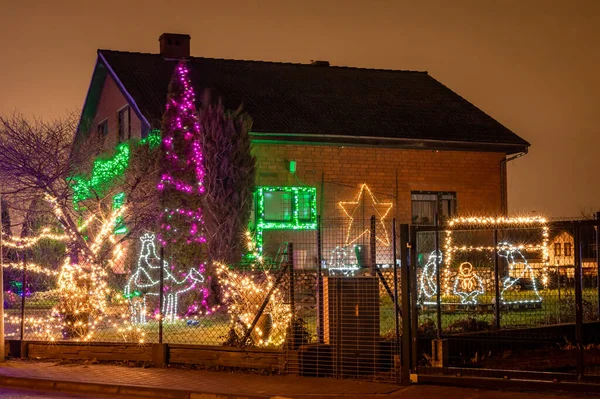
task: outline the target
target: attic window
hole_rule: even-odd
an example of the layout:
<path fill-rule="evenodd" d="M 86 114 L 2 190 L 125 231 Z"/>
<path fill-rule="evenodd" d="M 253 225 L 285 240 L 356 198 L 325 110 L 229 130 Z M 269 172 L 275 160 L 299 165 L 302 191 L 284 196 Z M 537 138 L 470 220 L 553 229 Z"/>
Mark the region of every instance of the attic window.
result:
<path fill-rule="evenodd" d="M 103 121 L 97 125 L 97 133 L 99 138 L 101 138 L 105 137 L 108 133 L 108 122 L 109 121 L 105 120 Z"/>
<path fill-rule="evenodd" d="M 118 114 L 119 142 L 123 142 L 131 139 L 131 131 L 130 114 L 130 110 L 129 105 L 118 111 Z"/>
<path fill-rule="evenodd" d="M 564 256 L 568 257 L 572 256 L 572 250 L 571 243 L 564 243 Z"/>

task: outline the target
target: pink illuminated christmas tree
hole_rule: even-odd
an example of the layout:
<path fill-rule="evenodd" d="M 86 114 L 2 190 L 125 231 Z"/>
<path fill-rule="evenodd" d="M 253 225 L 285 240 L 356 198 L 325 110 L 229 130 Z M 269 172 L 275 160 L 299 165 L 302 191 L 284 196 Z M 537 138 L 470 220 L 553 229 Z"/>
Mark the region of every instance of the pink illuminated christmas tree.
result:
<path fill-rule="evenodd" d="M 163 154 L 161 178 L 157 188 L 161 193 L 162 212 L 159 238 L 163 246 L 171 246 L 175 244 L 200 244 L 205 242 L 200 197 L 204 192 L 204 171 L 200 132 L 200 126 L 196 112 L 195 95 L 189 76 L 189 69 L 185 62 L 180 62 L 176 68 L 170 83 L 168 100 L 162 123 L 162 144 Z"/>
<path fill-rule="evenodd" d="M 157 186 L 160 196 L 161 211 L 160 216 L 160 226 L 157 236 L 159 242 L 165 249 L 165 256 L 168 256 L 171 272 L 179 279 L 191 268 L 200 273 L 206 272 L 204 264 L 206 240 L 204 232 L 201 198 L 205 193 L 204 180 L 205 173 L 203 161 L 201 130 L 196 111 L 195 95 L 189 75 L 190 71 L 186 62 L 182 61 L 176 66 L 170 84 L 166 108 L 162 121 L 162 152 L 160 180 Z M 180 311 L 184 310 L 193 303 L 206 305 L 205 289 L 199 291 L 196 295 L 190 295 L 190 303 L 184 299 Z M 165 281 L 165 295 L 172 289 Z"/>

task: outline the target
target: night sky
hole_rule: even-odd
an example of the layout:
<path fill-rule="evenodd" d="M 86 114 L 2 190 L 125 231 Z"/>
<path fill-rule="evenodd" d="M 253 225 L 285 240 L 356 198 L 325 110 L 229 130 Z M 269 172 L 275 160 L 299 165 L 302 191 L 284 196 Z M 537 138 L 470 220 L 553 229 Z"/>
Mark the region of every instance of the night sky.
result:
<path fill-rule="evenodd" d="M 511 212 L 535 212 L 552 216 L 575 216 L 600 209 L 600 0 L 466 0 L 376 1 L 279 0 L 177 1 L 0 0 L 0 113 L 20 112 L 43 117 L 60 116 L 68 110 L 79 112 L 85 97 L 98 48 L 158 53 L 158 37 L 162 32 L 189 33 L 192 37 L 192 56 L 298 62 L 322 59 L 336 65 L 396 69 L 424 70 L 533 144 L 529 154 L 509 164 L 509 207 Z"/>

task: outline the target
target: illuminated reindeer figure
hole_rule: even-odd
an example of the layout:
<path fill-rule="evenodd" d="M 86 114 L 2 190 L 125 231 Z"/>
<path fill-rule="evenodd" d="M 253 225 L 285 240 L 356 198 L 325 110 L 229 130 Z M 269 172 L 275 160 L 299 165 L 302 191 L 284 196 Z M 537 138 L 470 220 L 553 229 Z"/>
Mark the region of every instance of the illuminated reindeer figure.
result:
<path fill-rule="evenodd" d="M 160 262 L 150 262 L 160 260 L 156 253 L 155 235 L 147 233 L 141 237 L 142 247 L 136 269 L 129 279 L 124 290 L 124 297 L 129 299 L 131 318 L 131 322 L 135 324 L 145 324 L 147 312 L 146 295 L 159 296 L 160 279 L 159 275 Z M 177 318 L 179 295 L 194 289 L 196 285 L 205 281 L 201 273 L 195 268 L 190 269 L 183 279 L 179 280 L 173 275 L 167 262 L 163 260 L 164 287 L 162 313 L 166 322 L 174 322 Z"/>

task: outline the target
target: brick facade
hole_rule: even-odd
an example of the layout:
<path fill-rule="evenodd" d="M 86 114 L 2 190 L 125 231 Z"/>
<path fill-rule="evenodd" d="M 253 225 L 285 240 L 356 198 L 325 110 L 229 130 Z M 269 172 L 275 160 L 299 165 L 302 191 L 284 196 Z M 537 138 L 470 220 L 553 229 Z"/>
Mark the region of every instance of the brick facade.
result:
<path fill-rule="evenodd" d="M 497 214 L 502 212 L 502 191 L 506 185 L 502 182 L 501 161 L 506 157 L 503 153 L 419 150 L 410 150 L 375 147 L 350 147 L 338 146 L 274 144 L 256 143 L 253 149 L 258 165 L 257 185 L 304 185 L 316 186 L 319 210 L 323 218 L 344 218 L 337 202 L 355 199 L 361 184 L 366 183 L 379 200 L 394 202 L 393 215 L 401 223 L 411 223 L 411 191 L 451 191 L 457 193 L 457 213 L 462 214 Z M 106 149 L 114 148 L 118 140 L 118 111 L 129 103 L 113 79 L 108 75 L 103 86 L 92 128 L 95 133 L 98 124 L 107 119 L 109 133 L 105 141 Z M 141 138 L 142 123 L 131 108 L 131 138 Z M 291 160 L 297 161 L 296 177 L 288 171 L 288 165 Z"/>
<path fill-rule="evenodd" d="M 456 193 L 458 214 L 496 215 L 502 213 L 502 200 L 506 184 L 501 161 L 505 159 L 505 153 L 395 149 L 379 147 L 360 147 L 325 145 L 254 143 L 253 152 L 257 159 L 257 185 L 274 186 L 312 186 L 317 188 L 317 200 L 318 212 L 326 223 L 322 224 L 322 248 L 323 260 L 331 262 L 331 257 L 337 246 L 347 247 L 349 257 L 355 258 L 353 247 L 347 244 L 348 219 L 339 205 L 339 201 L 351 201 L 355 199 L 362 184 L 366 184 L 379 201 L 393 204 L 387 219 L 385 236 L 390 238 L 391 220 L 395 216 L 399 223 L 411 223 L 411 191 L 443 191 Z M 297 252 L 299 268 L 314 268 L 317 263 L 315 231 L 289 231 L 271 230 L 264 233 L 265 254 L 274 256 L 284 242 L 293 242 Z M 118 111 L 127 104 L 127 100 L 111 77 L 107 76 L 103 87 L 92 127 L 94 132 L 99 123 L 107 118 L 109 131 L 105 144 L 107 149 L 115 147 L 118 135 Z M 384 264 L 392 261 L 391 246 L 377 242 L 376 262 Z M 132 110 L 131 115 L 132 138 L 141 138 L 142 123 Z M 372 214 L 362 214 L 361 229 L 368 229 L 368 219 Z M 289 172 L 289 164 L 292 160 L 297 162 L 297 171 L 295 175 Z M 353 244 L 369 245 L 368 234 Z"/>
<path fill-rule="evenodd" d="M 411 191 L 442 191 L 457 192 L 457 213 L 462 214 L 501 214 L 502 191 L 501 162 L 506 156 L 502 153 L 486 153 L 451 151 L 406 150 L 402 149 L 276 144 L 255 144 L 253 149 L 258 164 L 257 185 L 299 185 L 299 181 L 317 188 L 317 199 L 323 201 L 321 212 L 323 218 L 344 218 L 338 202 L 355 199 L 362 184 L 366 183 L 379 201 L 390 201 L 394 202 L 393 213 L 400 223 L 411 223 Z M 290 160 L 297 161 L 297 179 L 287 169 Z"/>

